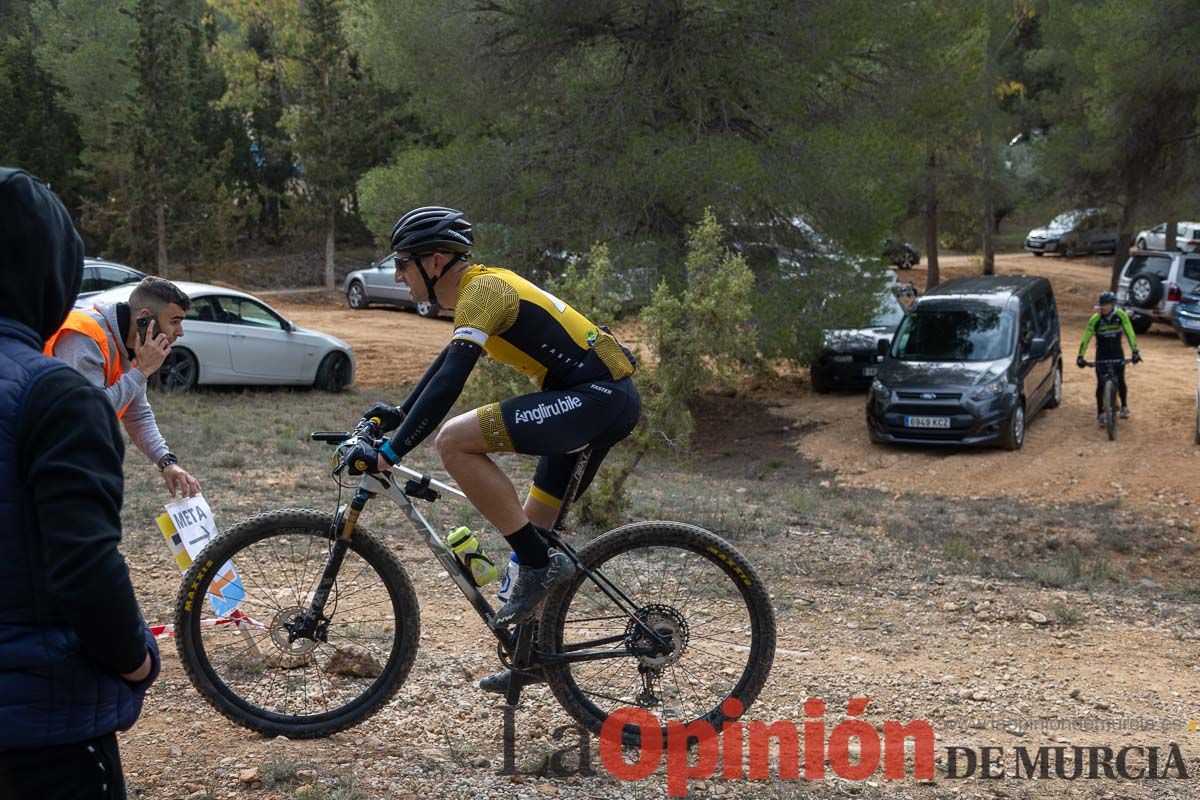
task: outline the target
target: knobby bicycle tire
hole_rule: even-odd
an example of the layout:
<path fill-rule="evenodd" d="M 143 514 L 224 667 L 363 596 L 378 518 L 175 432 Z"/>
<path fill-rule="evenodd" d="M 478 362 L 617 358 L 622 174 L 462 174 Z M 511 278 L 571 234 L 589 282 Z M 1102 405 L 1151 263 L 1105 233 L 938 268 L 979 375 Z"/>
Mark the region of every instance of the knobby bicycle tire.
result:
<path fill-rule="evenodd" d="M 746 710 L 756 700 L 766 681 L 773 662 L 776 638 L 775 619 L 767 588 L 750 563 L 730 544 L 714 534 L 699 527 L 675 522 L 656 521 L 634 523 L 609 531 L 578 550 L 581 563 L 594 570 L 620 555 L 644 548 L 675 548 L 693 553 L 711 562 L 736 588 L 745 604 L 751 630 L 751 642 L 743 670 L 726 696 L 739 699 Z M 577 684 L 570 664 L 546 668 L 546 676 L 550 689 L 564 709 L 586 728 L 598 734 L 608 716 Z M 577 570 L 572 580 L 558 589 L 548 598 L 541 619 L 541 629 L 544 633 L 543 648 L 548 652 L 562 652 L 566 623 L 572 600 L 587 580 L 582 570 Z M 719 730 L 727 720 L 719 701 L 705 713 L 682 722 L 704 720 Z M 626 744 L 636 746 L 640 740 L 640 732 L 628 725 L 621 735 Z M 664 724 L 659 729 L 665 738 L 667 729 Z"/>
<path fill-rule="evenodd" d="M 1110 379 L 1105 382 L 1104 401 L 1106 417 L 1106 424 L 1108 437 L 1111 442 L 1117 439 L 1118 413 L 1116 402 L 1117 386 L 1115 381 Z"/>
<path fill-rule="evenodd" d="M 360 526 L 350 541 L 350 551 L 360 557 L 381 580 L 395 618 L 394 639 L 381 670 L 365 691 L 340 706 L 315 714 L 288 714 L 261 708 L 240 695 L 213 669 L 202 635 L 201 619 L 208 604 L 203 600 L 219 567 L 230 560 L 237 566 L 239 553 L 274 536 L 298 535 L 315 537 L 322 542 L 305 574 L 318 574 L 324 565 L 334 533 L 332 515 L 304 509 L 284 509 L 263 513 L 241 521 L 207 545 L 186 572 L 177 600 L 175 622 L 176 646 L 185 671 L 194 686 L 210 705 L 237 725 L 268 735 L 282 735 L 292 738 L 320 738 L 352 727 L 378 711 L 396 692 L 407 677 L 417 654 L 420 622 L 418 600 L 404 568 L 389 549 Z"/>

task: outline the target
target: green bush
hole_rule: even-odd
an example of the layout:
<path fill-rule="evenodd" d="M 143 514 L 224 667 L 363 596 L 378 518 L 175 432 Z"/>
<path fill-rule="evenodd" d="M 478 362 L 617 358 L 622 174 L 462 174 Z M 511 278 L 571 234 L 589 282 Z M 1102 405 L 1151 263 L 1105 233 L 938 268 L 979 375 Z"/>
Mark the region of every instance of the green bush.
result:
<path fill-rule="evenodd" d="M 751 324 L 754 277 L 743 258 L 726 250 L 722 244 L 723 232 L 711 209 L 707 209 L 700 224 L 690 233 L 682 287 L 660 283 L 642 316 L 648 342 L 657 363 L 652 370 L 642 361 L 636 380 L 642 399 L 642 422 L 630 438 L 631 449 L 625 463 L 605 466 L 579 505 L 580 520 L 604 528 L 616 524 L 628 506 L 623 486 L 641 458 L 650 450 L 666 447 L 679 452 L 687 446 L 693 427 L 689 401 L 718 380 L 734 380 L 754 358 L 754 332 Z"/>
<path fill-rule="evenodd" d="M 598 529 L 608 529 L 616 526 L 630 507 L 630 502 L 623 489 L 625 481 L 633 468 L 633 462 L 627 462 L 621 466 L 607 466 L 602 468 L 578 505 L 578 519 L 584 525 Z"/>
<path fill-rule="evenodd" d="M 643 310 L 642 320 L 646 327 L 647 339 L 657 361 L 643 407 L 645 422 L 666 441 L 678 447 L 686 445 L 693 425 L 688 402 L 717 380 L 732 380 L 751 363 L 755 353 L 754 333 L 751 324 L 754 277 L 743 258 L 726 250 L 722 244 L 723 231 L 711 209 L 707 209 L 701 223 L 690 234 L 686 259 L 684 287 L 673 287 L 662 281 L 655 291 L 651 304 Z"/>
<path fill-rule="evenodd" d="M 547 288 L 581 314 L 598 325 L 608 325 L 620 315 L 621 303 L 619 294 L 615 288 L 619 279 L 614 273 L 607 244 L 594 243 L 586 259 L 572 260 L 560 275 L 550 281 Z"/>

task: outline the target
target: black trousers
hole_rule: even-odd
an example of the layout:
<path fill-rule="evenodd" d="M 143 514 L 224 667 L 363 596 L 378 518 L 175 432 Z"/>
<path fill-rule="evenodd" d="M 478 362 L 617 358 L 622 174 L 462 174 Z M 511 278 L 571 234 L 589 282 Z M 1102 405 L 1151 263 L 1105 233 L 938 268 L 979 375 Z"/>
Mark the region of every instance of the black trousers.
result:
<path fill-rule="evenodd" d="M 577 499 L 589 485 L 610 449 L 633 431 L 640 417 L 641 399 L 631 376 L 618 380 L 599 380 L 564 389 L 545 390 L 507 399 L 497 404 L 479 409 L 481 425 L 486 418 L 501 419 L 502 424 L 497 432 L 499 449 L 541 456 L 534 473 L 533 485 L 535 497 L 554 507 L 562 501 L 576 464 L 578 451 L 590 445 L 592 454 L 576 494 Z"/>
<path fill-rule="evenodd" d="M 94 739 L 65 745 L 0 752 L 0 800 L 126 800 L 126 794 L 116 735 L 111 733 Z"/>
<path fill-rule="evenodd" d="M 1117 382 L 1121 408 L 1127 406 L 1127 388 L 1125 378 L 1125 364 L 1112 364 L 1108 366 Z M 1096 397 L 1098 413 L 1104 413 L 1104 386 L 1109 374 L 1103 369 L 1096 369 L 1097 380 Z"/>

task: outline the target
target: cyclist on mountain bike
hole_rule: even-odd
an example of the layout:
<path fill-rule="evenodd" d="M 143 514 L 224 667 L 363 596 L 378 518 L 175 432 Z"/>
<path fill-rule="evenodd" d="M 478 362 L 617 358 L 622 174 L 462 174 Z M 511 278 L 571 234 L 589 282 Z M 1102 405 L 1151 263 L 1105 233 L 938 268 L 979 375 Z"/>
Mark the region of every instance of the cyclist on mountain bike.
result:
<path fill-rule="evenodd" d="M 422 206 L 400 217 L 392 232 L 391 245 L 396 254 L 396 282 L 407 282 L 415 301 L 431 301 L 456 312 L 451 339 L 405 401 L 398 408 L 378 403 L 363 415 L 379 417 L 385 432 L 399 428 L 377 453 L 361 453 L 380 472 L 397 463 L 436 429 L 452 407 L 482 352 L 528 376 L 539 391 L 484 406 L 451 419 L 438 433 L 435 445 L 444 465 L 471 502 L 506 539 L 519 561 L 519 573 L 508 599 L 494 617 L 497 627 L 526 622 L 550 589 L 570 578 L 575 567 L 564 553 L 548 547 L 537 530 L 553 526 L 579 452 L 590 445 L 592 454 L 575 497 L 587 487 L 608 450 L 632 431 L 640 416 L 640 398 L 632 380 L 636 360 L 606 329 L 601 328 L 559 299 L 510 271 L 468 262 L 473 243 L 472 225 L 455 209 Z M 541 456 L 527 497 L 522 505 L 510 480 L 486 454 L 512 452 Z M 482 689 L 504 692 L 512 674 L 507 670 L 480 681 Z M 522 685 L 542 679 L 529 673 L 516 674 Z"/>
<path fill-rule="evenodd" d="M 1116 307 L 1116 296 L 1110 290 L 1100 294 L 1098 303 L 1099 311 L 1090 317 L 1080 347 L 1076 365 L 1081 368 L 1086 367 L 1085 353 L 1092 336 L 1096 336 L 1096 360 L 1124 360 L 1122 337 L 1128 338 L 1132 351 L 1132 360 L 1134 364 L 1142 361 L 1128 312 Z M 1121 405 L 1120 418 L 1127 419 L 1130 415 L 1128 407 L 1124 363 L 1110 364 L 1117 382 Z M 1107 374 L 1098 368 L 1096 396 L 1098 412 L 1098 422 L 1102 427 L 1105 423 L 1103 390 Z"/>

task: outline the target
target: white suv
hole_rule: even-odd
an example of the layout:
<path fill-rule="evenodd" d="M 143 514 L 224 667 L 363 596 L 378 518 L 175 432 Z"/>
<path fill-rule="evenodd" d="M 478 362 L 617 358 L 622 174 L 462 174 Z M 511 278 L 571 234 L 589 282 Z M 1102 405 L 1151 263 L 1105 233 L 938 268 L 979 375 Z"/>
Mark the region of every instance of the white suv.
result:
<path fill-rule="evenodd" d="M 1123 267 L 1118 284 L 1117 295 L 1118 303 L 1130 310 L 1133 329 L 1138 333 L 1143 333 L 1155 322 L 1174 326 L 1175 307 L 1185 295 L 1194 295 L 1200 292 L 1200 255 L 1189 253 L 1139 250 L 1134 252 Z"/>
<path fill-rule="evenodd" d="M 1200 223 L 1194 222 L 1176 222 L 1176 249 L 1185 252 L 1195 252 L 1200 251 Z M 1166 242 L 1166 222 L 1152 228 L 1139 232 L 1135 239 L 1137 250 L 1164 250 Z"/>

